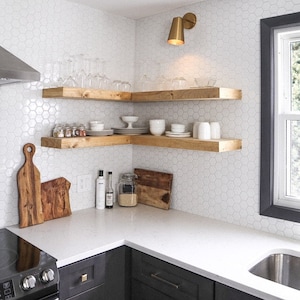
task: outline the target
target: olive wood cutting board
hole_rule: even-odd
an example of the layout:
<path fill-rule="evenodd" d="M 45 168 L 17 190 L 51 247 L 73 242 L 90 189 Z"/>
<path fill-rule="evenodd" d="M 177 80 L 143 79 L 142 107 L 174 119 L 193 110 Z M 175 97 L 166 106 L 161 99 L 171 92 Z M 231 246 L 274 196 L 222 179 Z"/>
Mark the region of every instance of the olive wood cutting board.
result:
<path fill-rule="evenodd" d="M 69 195 L 69 191 L 71 184 L 67 179 L 61 177 L 56 179 L 45 182 L 41 184 L 41 188 L 42 202 L 44 217 L 45 221 L 63 217 L 71 215 L 71 211 Z"/>
<path fill-rule="evenodd" d="M 173 174 L 143 169 L 135 168 L 133 172 L 137 175 L 136 184 L 136 191 L 138 202 L 144 204 L 155 207 L 163 209 L 169 209 L 171 200 L 171 192 L 172 186 Z"/>
<path fill-rule="evenodd" d="M 41 188 L 40 173 L 36 166 L 33 163 L 33 158 L 35 151 L 35 146 L 30 143 L 26 143 L 23 148 L 23 152 L 25 156 L 25 162 L 19 170 L 17 174 L 17 182 L 19 194 L 19 199 L 18 203 L 19 209 L 19 227 L 21 228 L 37 224 L 44 223 L 44 215 L 42 210 L 41 193 Z"/>

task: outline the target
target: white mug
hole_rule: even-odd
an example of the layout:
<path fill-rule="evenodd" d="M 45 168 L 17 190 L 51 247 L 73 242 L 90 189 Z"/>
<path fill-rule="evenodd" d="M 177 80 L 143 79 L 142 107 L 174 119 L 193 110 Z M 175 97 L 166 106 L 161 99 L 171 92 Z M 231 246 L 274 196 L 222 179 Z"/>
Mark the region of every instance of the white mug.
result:
<path fill-rule="evenodd" d="M 198 132 L 198 139 L 205 140 L 207 140 L 211 139 L 211 133 L 210 126 L 209 122 L 200 122 Z"/>
<path fill-rule="evenodd" d="M 221 137 L 221 133 L 220 126 L 219 122 L 212 122 L 210 123 L 211 133 L 211 139 L 220 139 Z"/>
<path fill-rule="evenodd" d="M 193 138 L 198 139 L 198 136 L 199 126 L 201 122 L 195 122 L 193 126 Z"/>

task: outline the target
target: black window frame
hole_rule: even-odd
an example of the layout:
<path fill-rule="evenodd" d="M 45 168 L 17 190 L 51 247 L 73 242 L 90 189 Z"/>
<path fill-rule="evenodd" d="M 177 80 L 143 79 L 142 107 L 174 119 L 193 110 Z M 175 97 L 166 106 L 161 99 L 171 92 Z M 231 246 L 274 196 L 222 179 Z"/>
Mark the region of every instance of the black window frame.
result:
<path fill-rule="evenodd" d="M 293 208 L 275 205 L 273 202 L 274 196 L 274 126 L 275 102 L 274 104 L 275 88 L 274 74 L 275 70 L 274 63 L 275 58 L 274 47 L 274 30 L 282 28 L 286 28 L 300 25 L 300 13 L 295 13 L 263 19 L 260 20 L 261 50 L 261 147 L 260 170 L 260 215 L 262 215 L 300 223 L 300 209 Z"/>

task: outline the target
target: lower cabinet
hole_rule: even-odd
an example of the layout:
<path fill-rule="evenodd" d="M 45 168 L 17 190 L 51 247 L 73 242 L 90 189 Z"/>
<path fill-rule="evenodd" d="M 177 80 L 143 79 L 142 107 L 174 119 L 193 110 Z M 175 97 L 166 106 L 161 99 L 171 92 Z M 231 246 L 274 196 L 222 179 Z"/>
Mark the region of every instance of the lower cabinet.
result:
<path fill-rule="evenodd" d="M 215 288 L 215 300 L 257 300 L 261 299 L 254 296 L 248 294 L 235 289 L 219 283 L 217 282 L 216 281 Z"/>
<path fill-rule="evenodd" d="M 60 279 L 60 300 L 260 300 L 258 298 L 196 274 L 146 254 L 128 247 L 124 246 L 103 253 L 66 266 L 59 269 Z"/>
<path fill-rule="evenodd" d="M 130 248 L 123 246 L 69 265 L 59 268 L 60 280 L 60 300 L 130 300 L 130 283 L 129 279 L 130 273 Z"/>
<path fill-rule="evenodd" d="M 178 267 L 158 259 L 135 250 L 132 250 L 132 300 L 148 300 L 152 299 L 159 300 L 214 300 L 214 283 L 213 281 Z"/>

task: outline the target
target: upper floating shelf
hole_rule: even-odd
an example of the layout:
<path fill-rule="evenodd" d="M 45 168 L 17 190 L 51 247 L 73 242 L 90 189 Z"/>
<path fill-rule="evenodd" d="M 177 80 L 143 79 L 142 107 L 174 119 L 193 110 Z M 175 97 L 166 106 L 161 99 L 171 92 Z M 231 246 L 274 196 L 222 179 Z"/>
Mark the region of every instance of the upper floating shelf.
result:
<path fill-rule="evenodd" d="M 242 91 L 237 89 L 214 87 L 208 87 L 177 90 L 154 91 L 140 92 L 127 92 L 107 90 L 76 88 L 57 87 L 59 88 L 51 88 L 43 90 L 43 98 L 57 98 L 74 99 L 99 100 L 114 101 L 137 102 L 173 101 L 194 100 L 242 100 Z"/>

